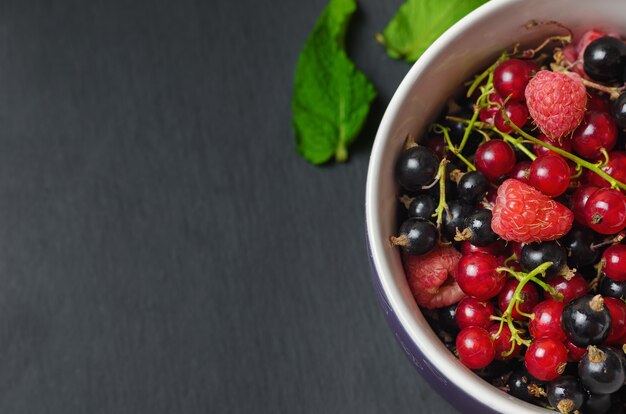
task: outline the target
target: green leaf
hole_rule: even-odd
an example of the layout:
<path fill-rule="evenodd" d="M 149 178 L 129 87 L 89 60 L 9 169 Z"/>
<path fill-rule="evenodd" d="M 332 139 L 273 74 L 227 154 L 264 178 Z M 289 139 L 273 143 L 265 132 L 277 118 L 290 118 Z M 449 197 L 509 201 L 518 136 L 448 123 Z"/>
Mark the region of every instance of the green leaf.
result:
<path fill-rule="evenodd" d="M 488 0 L 407 0 L 401 7 L 385 29 L 382 35 L 378 34 L 377 39 L 386 47 L 388 55 L 393 58 L 413 62 L 417 60 L 430 44 L 461 18 L 479 6 L 483 4 Z"/>
<path fill-rule="evenodd" d="M 296 69 L 292 105 L 293 124 L 298 152 L 307 160 L 314 164 L 320 164 L 328 161 L 334 156 L 337 161 L 345 161 L 348 155 L 347 147 L 358 135 L 368 114 L 370 105 L 376 95 L 376 91 L 364 74 L 358 71 L 346 54 L 344 44 L 346 32 L 350 18 L 356 9 L 356 0 L 331 0 L 321 14 L 300 55 Z"/>

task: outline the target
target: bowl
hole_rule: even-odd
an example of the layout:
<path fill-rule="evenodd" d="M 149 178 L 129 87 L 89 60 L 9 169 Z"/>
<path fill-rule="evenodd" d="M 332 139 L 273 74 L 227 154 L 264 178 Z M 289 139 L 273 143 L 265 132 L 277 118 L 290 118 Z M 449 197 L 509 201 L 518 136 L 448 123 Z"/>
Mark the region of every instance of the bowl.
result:
<path fill-rule="evenodd" d="M 556 21 L 572 29 L 577 39 L 582 32 L 592 28 L 626 35 L 626 9 L 622 0 L 549 0 L 491 0 L 465 17 L 439 37 L 412 67 L 396 91 L 383 117 L 374 142 L 369 165 L 366 192 L 366 216 L 368 244 L 374 280 L 383 312 L 399 344 L 415 367 L 433 388 L 460 411 L 470 413 L 544 413 L 549 411 L 517 399 L 485 382 L 458 361 L 430 328 L 410 292 L 403 269 L 398 249 L 391 246 L 387 238 L 396 232 L 397 186 L 394 179 L 394 164 L 408 133 L 420 137 L 428 124 L 434 120 L 445 103 L 461 85 L 481 69 L 495 60 L 502 50 L 509 49 L 516 43 L 535 45 L 549 35 L 564 34 L 563 30 L 552 24 L 534 24 L 538 22 Z"/>

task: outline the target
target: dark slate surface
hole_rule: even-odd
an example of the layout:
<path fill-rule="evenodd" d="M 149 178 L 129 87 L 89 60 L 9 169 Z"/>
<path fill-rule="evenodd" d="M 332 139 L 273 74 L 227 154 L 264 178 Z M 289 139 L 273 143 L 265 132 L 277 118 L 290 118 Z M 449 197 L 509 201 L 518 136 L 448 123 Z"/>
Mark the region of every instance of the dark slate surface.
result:
<path fill-rule="evenodd" d="M 409 66 L 389 59 L 373 40 L 402 1 L 362 1 L 349 34 L 350 53 L 381 93 L 349 164 L 321 168 L 310 166 L 295 154 L 290 123 L 291 83 L 297 55 L 325 1 L 85 1 L 6 1 L 0 5 L 0 413 L 453 413 L 453 408 L 432 392 L 407 361 L 384 322 L 371 285 L 364 238 L 363 199 L 369 148 L 384 108 Z"/>

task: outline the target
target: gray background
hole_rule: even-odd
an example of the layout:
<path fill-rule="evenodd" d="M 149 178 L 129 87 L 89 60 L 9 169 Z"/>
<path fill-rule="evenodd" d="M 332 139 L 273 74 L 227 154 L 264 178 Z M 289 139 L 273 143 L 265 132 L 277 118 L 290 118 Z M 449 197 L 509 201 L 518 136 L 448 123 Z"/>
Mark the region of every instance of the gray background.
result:
<path fill-rule="evenodd" d="M 349 32 L 349 54 L 380 91 L 366 126 L 347 164 L 313 168 L 296 155 L 290 121 L 292 79 L 297 56 L 326 0 L 146 1 L 0 1 L 0 413 L 453 413 L 453 409 L 429 389 L 402 354 L 384 322 L 370 279 L 364 239 L 364 190 L 369 150 L 382 112 L 410 65 L 390 60 L 374 39 L 374 32 L 382 30 L 403 0 L 362 0 Z"/>

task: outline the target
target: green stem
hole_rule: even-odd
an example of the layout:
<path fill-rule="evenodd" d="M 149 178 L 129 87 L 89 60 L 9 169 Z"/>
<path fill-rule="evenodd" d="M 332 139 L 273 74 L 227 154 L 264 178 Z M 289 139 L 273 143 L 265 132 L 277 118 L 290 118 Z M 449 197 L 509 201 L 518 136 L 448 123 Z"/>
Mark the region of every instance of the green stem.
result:
<path fill-rule="evenodd" d="M 498 59 L 482 73 L 476 76 L 474 80 L 468 89 L 466 96 L 469 98 L 473 95 L 474 91 L 478 88 L 484 79 L 488 76 L 493 76 L 493 73 L 497 67 L 505 61 L 509 59 L 509 55 L 505 50 Z"/>
<path fill-rule="evenodd" d="M 589 162 L 561 149 L 546 143 L 530 135 L 511 122 L 506 113 L 503 113 L 506 122 L 510 124 L 513 129 L 525 139 L 534 144 L 540 145 L 556 153 L 597 174 L 610 183 L 612 188 L 618 188 L 622 190 L 626 190 L 626 184 L 619 181 L 600 169 L 597 165 Z M 500 135 L 504 134 L 492 125 L 478 121 L 473 124 L 479 128 L 489 129 L 499 133 Z M 456 121 L 469 122 L 469 120 L 455 117 L 449 117 L 447 118 Z M 515 139 L 509 135 L 510 139 L 516 140 Z"/>
<path fill-rule="evenodd" d="M 526 283 L 527 283 L 534 278 L 535 279 L 538 274 L 545 274 L 546 270 L 554 263 L 548 261 L 538 266 L 530 272 L 525 274 L 521 279 L 513 294 L 513 297 L 506 310 L 504 311 L 503 316 L 510 315 L 514 305 L 515 305 L 516 299 L 519 300 L 521 292 Z"/>
<path fill-rule="evenodd" d="M 519 333 L 523 332 L 515 326 L 512 316 L 513 309 L 516 309 L 519 314 L 528 318 L 532 318 L 532 315 L 520 311 L 519 304 L 523 302 L 521 294 L 523 288 L 529 281 L 533 281 L 546 290 L 552 293 L 554 289 L 536 277 L 540 274 L 545 275 L 546 270 L 554 263 L 546 261 L 528 273 L 520 272 L 504 267 L 500 267 L 495 270 L 500 271 L 504 271 L 515 277 L 519 282 L 506 309 L 502 314 L 500 320 L 500 327 L 495 337 L 499 336 L 505 323 L 506 323 L 511 333 L 511 341 L 521 345 L 529 345 L 530 341 L 521 337 Z M 514 349 L 513 345 L 509 353 Z"/>
<path fill-rule="evenodd" d="M 437 228 L 441 228 L 442 218 L 443 212 L 447 210 L 448 208 L 445 197 L 446 166 L 449 161 L 444 157 L 440 162 L 438 171 L 437 176 L 439 180 L 439 187 L 440 191 L 438 208 L 437 207 L 433 216 L 436 217 L 436 222 Z"/>
<path fill-rule="evenodd" d="M 603 171 L 595 164 L 589 162 L 561 149 L 546 143 L 530 135 L 512 123 L 504 111 L 503 112 L 506 121 L 515 131 L 526 139 L 535 144 L 540 145 L 586 168 L 597 174 L 609 182 L 612 188 L 619 188 L 626 191 L 626 184 L 616 180 L 608 174 Z"/>
<path fill-rule="evenodd" d="M 460 153 L 458 149 L 455 147 L 451 141 L 448 128 L 445 127 L 440 124 L 435 124 L 433 125 L 435 133 L 442 133 L 448 149 L 451 152 L 466 165 L 469 171 L 476 171 L 476 167 Z"/>
<path fill-rule="evenodd" d="M 519 307 L 520 303 L 521 303 L 525 302 L 520 298 L 520 301 L 517 301 L 515 305 L 515 308 L 519 315 L 529 319 L 533 319 L 534 317 L 534 315 L 523 312 Z"/>
<path fill-rule="evenodd" d="M 563 295 L 554 288 L 535 276 L 531 278 L 532 281 L 537 284 L 544 289 L 544 291 L 548 292 L 555 300 L 560 301 L 563 299 Z"/>
<path fill-rule="evenodd" d="M 506 266 L 507 266 L 509 262 L 514 261 L 518 259 L 516 254 L 514 253 L 512 253 L 509 257 L 505 259 L 504 264 Z"/>
<path fill-rule="evenodd" d="M 470 134 L 474 126 L 474 123 L 477 121 L 480 110 L 476 108 L 475 107 L 472 117 L 469 122 L 465 129 L 464 134 L 462 140 L 459 145 L 458 149 L 459 153 L 462 152 L 462 151 L 468 140 Z"/>
<path fill-rule="evenodd" d="M 536 159 L 536 155 L 534 154 L 519 141 L 519 139 L 514 138 L 508 134 L 502 132 L 498 130 L 497 131 L 502 137 L 505 142 L 508 142 L 515 146 L 526 155 L 533 161 Z"/>
<path fill-rule="evenodd" d="M 600 150 L 604 158 L 604 161 L 600 168 L 604 167 L 610 160 L 610 159 L 609 155 L 607 151 L 603 146 Z"/>

